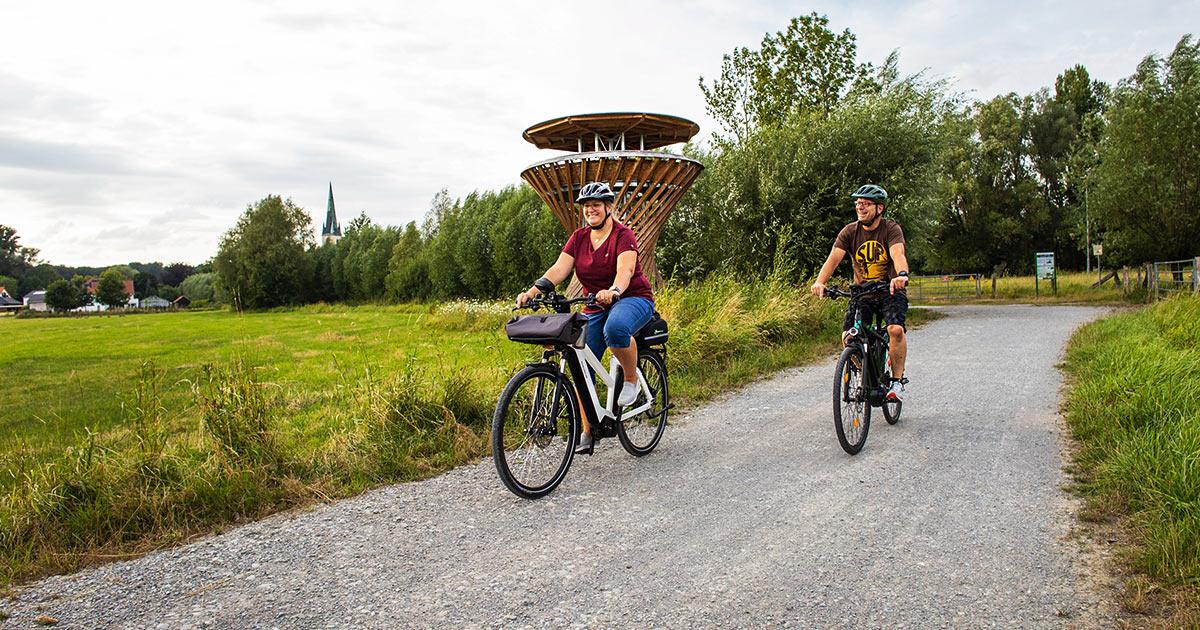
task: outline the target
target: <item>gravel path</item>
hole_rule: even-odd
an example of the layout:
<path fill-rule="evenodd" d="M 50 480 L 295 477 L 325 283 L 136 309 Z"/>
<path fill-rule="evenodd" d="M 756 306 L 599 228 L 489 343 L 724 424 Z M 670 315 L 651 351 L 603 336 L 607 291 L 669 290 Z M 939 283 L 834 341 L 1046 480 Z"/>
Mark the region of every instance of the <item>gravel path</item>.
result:
<path fill-rule="evenodd" d="M 546 500 L 520 501 L 502 487 L 489 460 L 426 481 L 388 487 L 299 514 L 280 515 L 180 548 L 33 584 L 0 607 L 11 616 L 0 628 L 29 627 L 40 614 L 60 619 L 59 627 L 574 627 L 1064 627 L 1084 623 L 1098 605 L 1081 585 L 1075 547 L 1065 539 L 1072 521 L 1063 472 L 1057 402 L 1061 379 L 1054 366 L 1072 329 L 1103 311 L 1084 307 L 965 306 L 910 335 L 910 394 L 899 426 L 873 421 L 867 446 L 857 457 L 846 456 L 837 445 L 830 416 L 832 361 L 782 372 L 696 410 L 668 431 L 655 454 L 635 461 L 613 440 L 602 442 L 593 458 L 578 458 L 564 484 Z"/>

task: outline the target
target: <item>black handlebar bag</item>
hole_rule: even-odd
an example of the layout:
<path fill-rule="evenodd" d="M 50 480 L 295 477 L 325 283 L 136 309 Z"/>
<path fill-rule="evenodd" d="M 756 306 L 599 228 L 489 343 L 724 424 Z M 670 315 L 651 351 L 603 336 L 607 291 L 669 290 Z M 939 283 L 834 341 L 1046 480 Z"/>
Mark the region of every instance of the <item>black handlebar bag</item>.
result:
<path fill-rule="evenodd" d="M 586 316 L 578 313 L 549 313 L 547 314 L 534 314 L 522 316 L 515 316 L 506 323 L 505 330 L 510 341 L 532 344 L 560 344 L 573 345 L 582 337 L 587 321 Z"/>

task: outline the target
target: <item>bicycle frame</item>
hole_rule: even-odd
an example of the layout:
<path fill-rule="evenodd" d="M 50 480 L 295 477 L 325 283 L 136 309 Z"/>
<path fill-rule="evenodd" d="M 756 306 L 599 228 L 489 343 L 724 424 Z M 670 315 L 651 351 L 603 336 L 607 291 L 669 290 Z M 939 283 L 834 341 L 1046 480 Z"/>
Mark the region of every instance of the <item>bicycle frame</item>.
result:
<path fill-rule="evenodd" d="M 566 368 L 581 399 L 586 391 L 587 402 L 580 401 L 588 426 L 605 429 L 603 437 L 611 437 L 609 430 L 615 432 L 614 423 L 620 420 L 620 416 L 635 416 L 650 409 L 653 403 L 653 397 L 640 368 L 636 368 L 638 388 L 647 401 L 642 405 L 626 409 L 619 415 L 615 412 L 617 373 L 620 366 L 619 361 L 613 356 L 608 372 L 584 342 L 587 332 L 585 327 L 577 344 L 557 344 L 543 354 L 543 362 L 548 362 L 553 354 L 561 354 L 557 367 L 560 373 Z M 534 309 L 544 306 L 560 313 L 570 312 L 570 305 L 578 303 L 592 304 L 592 296 L 563 301 L 549 291 L 546 299 L 534 304 Z M 605 403 L 601 405 L 593 376 L 597 376 L 607 385 L 607 395 Z"/>
<path fill-rule="evenodd" d="M 877 407 L 883 406 L 886 383 L 882 383 L 885 367 L 880 359 L 890 344 L 890 339 L 882 325 L 864 325 L 861 300 L 867 293 L 851 297 L 855 313 L 855 322 L 850 331 L 851 339 L 861 344 L 864 360 L 862 388 L 870 405 Z M 882 320 L 882 313 L 874 313 L 875 318 Z"/>
<path fill-rule="evenodd" d="M 567 368 L 580 396 L 586 396 L 586 402 L 581 401 L 589 425 L 593 427 L 602 427 L 605 420 L 619 421 L 620 417 L 615 412 L 617 375 L 620 364 L 614 356 L 610 361 L 610 366 L 607 372 L 598 359 L 585 344 L 583 348 L 571 346 L 561 349 L 559 369 Z M 638 387 L 647 401 L 640 406 L 624 409 L 621 415 L 634 416 L 650 409 L 652 405 L 652 395 L 641 371 L 637 368 L 637 379 Z M 601 405 L 593 376 L 597 376 L 607 385 L 606 402 Z"/>

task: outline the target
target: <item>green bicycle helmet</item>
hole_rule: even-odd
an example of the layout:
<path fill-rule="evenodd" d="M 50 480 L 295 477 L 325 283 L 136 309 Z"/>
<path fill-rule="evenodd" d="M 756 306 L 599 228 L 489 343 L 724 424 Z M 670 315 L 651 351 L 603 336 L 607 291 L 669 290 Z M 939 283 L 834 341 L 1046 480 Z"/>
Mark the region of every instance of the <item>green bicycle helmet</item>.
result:
<path fill-rule="evenodd" d="M 865 184 L 857 189 L 851 196 L 851 198 L 861 198 L 870 200 L 877 203 L 885 203 L 888 199 L 888 195 L 887 191 L 878 185 L 870 184 Z"/>

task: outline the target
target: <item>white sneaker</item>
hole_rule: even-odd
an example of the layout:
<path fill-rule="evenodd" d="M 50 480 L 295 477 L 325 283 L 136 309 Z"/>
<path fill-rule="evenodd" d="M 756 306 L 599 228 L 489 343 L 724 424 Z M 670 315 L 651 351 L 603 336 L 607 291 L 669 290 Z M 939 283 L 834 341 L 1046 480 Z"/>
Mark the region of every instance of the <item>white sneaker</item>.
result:
<path fill-rule="evenodd" d="M 636 383 L 625 382 L 618 397 L 618 405 L 623 407 L 631 405 L 636 401 L 639 391 L 638 384 Z"/>
<path fill-rule="evenodd" d="M 898 380 L 892 382 L 891 386 L 886 396 L 887 400 L 902 401 L 902 394 L 904 390 L 904 387 L 902 382 Z"/>

